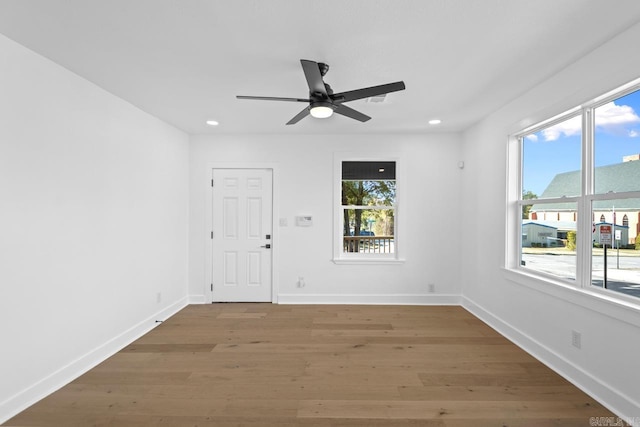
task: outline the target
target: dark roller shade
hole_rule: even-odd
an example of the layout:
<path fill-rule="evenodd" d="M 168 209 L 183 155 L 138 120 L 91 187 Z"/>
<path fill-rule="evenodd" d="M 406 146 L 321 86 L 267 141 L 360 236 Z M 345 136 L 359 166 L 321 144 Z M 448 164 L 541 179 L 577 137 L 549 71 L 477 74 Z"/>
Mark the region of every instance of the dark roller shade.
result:
<path fill-rule="evenodd" d="M 342 180 L 396 180 L 396 163 L 392 161 L 391 162 L 361 161 L 346 161 L 342 163 Z"/>

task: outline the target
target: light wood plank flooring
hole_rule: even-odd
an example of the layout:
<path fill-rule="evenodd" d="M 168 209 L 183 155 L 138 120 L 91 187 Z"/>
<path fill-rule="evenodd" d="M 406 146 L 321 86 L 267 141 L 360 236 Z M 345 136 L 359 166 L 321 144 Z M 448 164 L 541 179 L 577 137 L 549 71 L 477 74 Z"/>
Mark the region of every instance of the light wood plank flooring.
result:
<path fill-rule="evenodd" d="M 305 306 L 259 304 L 190 305 L 164 323 L 84 375 L 5 423 L 14 426 L 409 426 L 588 426 L 590 417 L 614 416 L 605 408 L 460 307 L 378 306 Z"/>

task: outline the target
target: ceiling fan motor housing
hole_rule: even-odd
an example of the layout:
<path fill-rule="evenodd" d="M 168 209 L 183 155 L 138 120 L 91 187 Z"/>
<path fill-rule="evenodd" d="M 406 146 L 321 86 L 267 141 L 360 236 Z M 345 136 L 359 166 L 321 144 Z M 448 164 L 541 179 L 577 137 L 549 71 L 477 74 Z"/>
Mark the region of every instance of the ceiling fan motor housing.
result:
<path fill-rule="evenodd" d="M 334 109 L 335 108 L 334 104 L 330 101 L 313 101 L 310 103 L 310 107 L 312 108 L 321 107 L 326 107 Z"/>

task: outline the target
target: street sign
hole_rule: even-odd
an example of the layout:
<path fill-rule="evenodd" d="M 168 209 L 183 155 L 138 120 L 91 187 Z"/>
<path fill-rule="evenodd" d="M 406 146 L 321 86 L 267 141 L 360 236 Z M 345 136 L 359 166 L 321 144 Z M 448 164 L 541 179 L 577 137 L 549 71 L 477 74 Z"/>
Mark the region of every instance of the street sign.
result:
<path fill-rule="evenodd" d="M 618 229 L 616 230 L 615 231 L 615 240 L 619 241 L 622 238 L 621 233 L 622 230 Z"/>
<path fill-rule="evenodd" d="M 611 225 L 600 225 L 600 244 L 605 245 L 611 245 L 612 243 L 612 229 Z"/>

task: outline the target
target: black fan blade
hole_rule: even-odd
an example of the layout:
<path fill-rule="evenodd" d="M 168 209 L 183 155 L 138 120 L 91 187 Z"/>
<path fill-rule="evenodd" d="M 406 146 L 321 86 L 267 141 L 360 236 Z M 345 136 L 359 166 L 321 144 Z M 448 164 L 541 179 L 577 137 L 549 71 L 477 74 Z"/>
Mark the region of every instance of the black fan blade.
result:
<path fill-rule="evenodd" d="M 294 124 L 298 122 L 302 119 L 310 114 L 309 108 L 306 108 L 303 110 L 294 117 L 288 122 L 287 121 L 286 125 L 290 125 Z"/>
<path fill-rule="evenodd" d="M 344 92 L 338 93 L 331 96 L 336 102 L 346 102 L 380 95 L 405 89 L 405 84 L 401 81 L 392 83 Z"/>
<path fill-rule="evenodd" d="M 263 100 L 274 101 L 281 101 L 302 102 L 310 102 L 310 100 L 308 99 L 293 98 L 275 97 L 250 96 L 236 96 L 237 99 Z"/>
<path fill-rule="evenodd" d="M 300 61 L 308 84 L 310 93 L 321 93 L 326 99 L 327 94 L 324 82 L 317 62 L 306 60 L 301 59 Z"/>
<path fill-rule="evenodd" d="M 334 110 L 334 112 L 345 116 L 359 121 L 365 122 L 372 118 L 345 105 L 339 104 Z"/>

